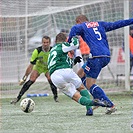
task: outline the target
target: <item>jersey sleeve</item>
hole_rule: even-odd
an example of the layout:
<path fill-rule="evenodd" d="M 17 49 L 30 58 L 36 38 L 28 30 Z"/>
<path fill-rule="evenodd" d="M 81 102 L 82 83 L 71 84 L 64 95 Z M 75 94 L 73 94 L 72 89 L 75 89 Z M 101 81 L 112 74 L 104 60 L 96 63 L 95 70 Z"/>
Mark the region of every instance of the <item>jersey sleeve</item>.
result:
<path fill-rule="evenodd" d="M 125 20 L 121 20 L 113 22 L 100 22 L 105 29 L 106 32 L 114 30 L 119 28 L 133 24 L 133 19 L 129 19 Z"/>
<path fill-rule="evenodd" d="M 71 43 L 63 43 L 62 46 L 62 50 L 64 53 L 77 49 L 79 46 L 79 42 L 78 38 L 73 37 L 71 40 Z"/>
<path fill-rule="evenodd" d="M 31 64 L 35 65 L 37 60 L 38 54 L 38 52 L 36 48 L 32 53 L 32 55 L 30 61 Z"/>
<path fill-rule="evenodd" d="M 76 25 L 72 27 L 68 38 L 68 42 L 70 43 L 72 38 L 73 37 L 77 35 L 81 35 L 82 29 L 82 28 L 79 24 L 77 25 Z"/>

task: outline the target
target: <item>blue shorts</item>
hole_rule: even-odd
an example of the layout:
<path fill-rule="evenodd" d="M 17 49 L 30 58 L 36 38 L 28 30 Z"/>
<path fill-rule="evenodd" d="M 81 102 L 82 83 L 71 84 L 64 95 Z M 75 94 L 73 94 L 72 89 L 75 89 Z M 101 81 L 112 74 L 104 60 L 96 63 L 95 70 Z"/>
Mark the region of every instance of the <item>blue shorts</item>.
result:
<path fill-rule="evenodd" d="M 83 68 L 85 73 L 87 77 L 91 77 L 92 78 L 97 79 L 98 76 L 102 68 L 106 66 L 110 61 L 110 58 L 108 57 L 101 57 L 97 58 L 88 58 L 87 62 L 81 67 Z"/>

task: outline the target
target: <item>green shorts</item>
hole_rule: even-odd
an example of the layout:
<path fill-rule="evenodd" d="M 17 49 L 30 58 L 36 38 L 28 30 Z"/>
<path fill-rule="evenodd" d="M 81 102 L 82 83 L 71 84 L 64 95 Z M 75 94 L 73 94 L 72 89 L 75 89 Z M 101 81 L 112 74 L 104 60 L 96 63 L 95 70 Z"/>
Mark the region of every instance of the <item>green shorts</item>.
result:
<path fill-rule="evenodd" d="M 46 74 L 48 72 L 48 68 L 46 67 L 41 68 L 43 67 L 39 67 L 35 65 L 34 65 L 33 70 L 39 71 L 38 72 L 39 74 L 43 74 L 42 73 Z"/>

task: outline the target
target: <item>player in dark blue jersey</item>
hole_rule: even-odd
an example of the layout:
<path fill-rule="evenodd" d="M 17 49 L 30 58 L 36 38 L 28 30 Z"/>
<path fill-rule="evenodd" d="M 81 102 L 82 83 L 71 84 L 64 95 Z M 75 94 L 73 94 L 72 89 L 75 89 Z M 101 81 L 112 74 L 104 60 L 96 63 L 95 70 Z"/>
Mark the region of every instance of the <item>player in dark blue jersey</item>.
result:
<path fill-rule="evenodd" d="M 106 34 L 106 32 L 114 30 L 128 25 L 133 24 L 133 19 L 124 20 L 120 20 L 115 22 L 106 22 L 102 21 L 96 22 L 89 22 L 88 18 L 84 15 L 80 15 L 76 17 L 76 25 L 74 25 L 71 29 L 68 40 L 69 43 L 70 41 L 73 36 L 80 35 L 90 48 L 90 55 L 88 59 L 86 65 L 85 63 L 79 71 L 78 74 L 81 78 L 84 84 L 90 92 L 94 98 L 98 98 L 98 99 L 107 101 L 110 105 L 110 108 L 107 109 L 106 114 L 110 114 L 116 111 L 116 107 L 115 107 L 113 102 L 108 98 L 102 89 L 97 85 L 96 84 L 96 80 L 102 68 L 106 66 L 110 61 L 110 52 Z M 87 111 L 90 112 L 90 110 Z"/>

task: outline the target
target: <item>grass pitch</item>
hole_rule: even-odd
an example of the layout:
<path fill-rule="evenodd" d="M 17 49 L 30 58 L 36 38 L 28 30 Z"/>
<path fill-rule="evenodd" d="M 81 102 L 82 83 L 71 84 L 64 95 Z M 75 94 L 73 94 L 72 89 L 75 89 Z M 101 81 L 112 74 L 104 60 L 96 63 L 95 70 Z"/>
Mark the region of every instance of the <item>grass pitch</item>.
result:
<path fill-rule="evenodd" d="M 118 109 L 116 113 L 110 115 L 106 115 L 105 112 L 105 108 L 101 107 L 100 107 L 94 111 L 94 115 L 92 116 L 86 116 L 86 111 L 85 107 L 80 105 L 72 100 L 66 96 L 60 93 L 59 98 L 59 103 L 55 103 L 52 97 L 53 96 L 43 97 L 37 97 L 31 98 L 35 101 L 36 105 L 34 111 L 30 113 L 26 113 L 22 112 L 19 106 L 20 102 L 15 105 L 11 105 L 10 102 L 11 99 L 6 98 L 2 98 L 1 121 L 1 126 L 0 133 L 128 133 L 133 132 L 131 125 L 132 125 L 133 121 L 133 114 L 132 109 L 133 105 L 132 104 L 133 100 L 132 99 L 131 94 L 120 94 L 114 95 L 108 94 L 109 98 L 116 104 L 117 108 Z"/>

